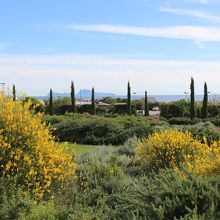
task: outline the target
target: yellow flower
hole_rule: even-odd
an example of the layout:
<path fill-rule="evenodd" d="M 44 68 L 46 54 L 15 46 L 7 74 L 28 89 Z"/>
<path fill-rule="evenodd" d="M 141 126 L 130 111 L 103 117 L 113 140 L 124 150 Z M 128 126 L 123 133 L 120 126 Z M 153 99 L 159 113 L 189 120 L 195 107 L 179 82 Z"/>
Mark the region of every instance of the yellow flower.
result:
<path fill-rule="evenodd" d="M 165 130 L 151 135 L 148 139 L 144 139 L 137 144 L 136 149 L 136 159 L 144 163 L 147 162 L 152 168 L 156 169 L 165 168 L 165 167 L 170 168 L 176 170 L 176 169 L 180 170 L 184 167 L 189 169 L 189 170 L 198 174 L 211 174 L 218 173 L 220 169 L 220 142 L 213 142 L 210 147 L 207 142 L 207 138 L 203 137 L 203 142 L 193 138 L 192 134 L 188 132 L 184 132 L 176 130 Z"/>
<path fill-rule="evenodd" d="M 19 101 L 13 102 L 10 97 L 1 96 L 0 99 L 0 121 L 1 119 L 0 128 L 0 173 L 6 177 L 18 176 L 19 182 L 23 184 L 24 191 L 27 189 L 37 197 L 42 198 L 45 193 L 50 193 L 56 184 L 57 187 L 63 185 L 65 179 L 74 179 L 75 175 L 76 165 L 73 161 L 73 156 L 65 152 L 66 144 L 60 145 L 56 145 L 54 137 L 50 134 L 50 129 L 43 120 L 43 116 L 41 113 L 37 114 L 33 114 L 29 109 L 31 102 L 22 105 Z"/>

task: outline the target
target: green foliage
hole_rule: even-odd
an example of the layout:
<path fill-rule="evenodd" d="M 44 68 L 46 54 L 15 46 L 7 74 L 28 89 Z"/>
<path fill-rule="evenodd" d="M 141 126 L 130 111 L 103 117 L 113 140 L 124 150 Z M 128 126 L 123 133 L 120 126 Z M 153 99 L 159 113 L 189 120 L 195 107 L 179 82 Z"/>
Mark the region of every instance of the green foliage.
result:
<path fill-rule="evenodd" d="M 169 118 L 178 117 L 185 117 L 189 116 L 189 104 L 188 102 L 184 100 L 180 100 L 180 101 L 168 103 L 164 103 L 160 104 L 161 116 L 162 117 L 169 119 Z"/>
<path fill-rule="evenodd" d="M 14 219 L 18 219 L 20 211 L 21 212 L 28 212 L 29 210 L 29 204 L 28 200 L 23 199 L 22 196 L 21 190 L 16 186 L 15 181 L 17 180 L 11 179 L 6 179 L 1 177 L 0 180 L 0 219 L 9 219 L 7 220 Z"/>
<path fill-rule="evenodd" d="M 53 96 L 52 89 L 50 89 L 50 93 L 49 102 L 49 114 L 52 115 L 53 115 L 54 111 L 53 113 Z"/>
<path fill-rule="evenodd" d="M 207 85 L 205 82 L 204 87 L 204 95 L 203 99 L 202 114 L 202 118 L 205 119 L 208 117 L 208 92 Z"/>
<path fill-rule="evenodd" d="M 192 125 L 197 123 L 201 121 L 201 119 L 196 118 L 193 120 L 189 119 L 191 118 L 183 117 L 172 117 L 174 118 L 170 118 L 168 121 L 169 124 L 174 125 Z"/>
<path fill-rule="evenodd" d="M 190 95 L 190 117 L 192 121 L 194 119 L 196 115 L 195 110 L 195 91 L 194 84 L 194 80 L 195 79 L 191 78 L 190 91 L 191 92 Z"/>
<path fill-rule="evenodd" d="M 76 105 L 75 94 L 75 90 L 73 80 L 71 83 L 71 109 L 74 114 L 76 111 Z"/>
<path fill-rule="evenodd" d="M 110 117 L 96 116 L 84 115 L 72 114 L 68 114 L 64 116 L 48 116 L 44 119 L 49 123 L 55 128 L 54 135 L 58 137 L 60 141 L 66 141 L 79 143 L 84 144 L 95 144 L 93 145 L 101 144 L 99 145 L 106 144 L 119 145 L 124 143 L 127 139 L 135 135 L 139 138 L 146 137 L 153 132 L 153 128 L 150 123 L 154 125 L 162 123 L 155 120 L 151 121 L 147 118 L 132 116 L 124 116 Z"/>
<path fill-rule="evenodd" d="M 214 118 L 209 118 L 208 120 L 215 125 L 215 126 L 220 127 L 220 118 L 218 117 Z"/>
<path fill-rule="evenodd" d="M 130 115 L 131 115 L 131 91 L 130 82 L 128 82 L 127 89 L 127 114 Z"/>
<path fill-rule="evenodd" d="M 145 116 L 149 116 L 149 109 L 148 100 L 147 91 L 145 91 L 145 103 L 144 101 L 145 105 L 145 109 L 144 107 L 145 111 Z"/>
<path fill-rule="evenodd" d="M 17 97 L 16 96 L 16 89 L 14 83 L 13 86 L 12 97 L 13 95 L 12 99 L 13 97 L 13 101 L 16 101 Z"/>
<path fill-rule="evenodd" d="M 162 171 L 158 174 L 151 177 L 145 177 L 138 179 L 136 183 L 129 189 L 127 195 L 119 195 L 114 198 L 118 201 L 118 207 L 124 211 L 124 215 L 137 217 L 134 219 L 207 219 L 220 219 L 219 204 L 219 195 L 218 180 L 204 177 L 199 177 L 186 173 L 186 177 L 182 178 L 179 173 L 167 170 L 169 171 Z"/>
<path fill-rule="evenodd" d="M 191 126 L 187 126 L 183 127 L 183 130 L 187 130 L 193 134 L 194 136 L 195 137 L 201 139 L 199 140 L 203 140 L 203 137 L 205 137 L 207 138 L 209 143 L 213 142 L 211 141 L 219 140 L 220 138 L 220 134 L 218 130 L 215 126 L 215 125 L 208 121 L 206 122 L 200 122 L 196 124 Z"/>
<path fill-rule="evenodd" d="M 208 108 L 208 116 L 212 118 L 215 117 L 220 116 L 220 104 L 218 103 L 213 104 L 215 103 L 209 103 Z"/>
<path fill-rule="evenodd" d="M 92 91 L 91 103 L 92 101 L 91 106 L 91 114 L 94 115 L 95 115 L 96 111 L 95 100 L 95 91 L 93 86 Z"/>
<path fill-rule="evenodd" d="M 135 147 L 136 145 L 138 140 L 136 136 L 133 137 L 128 139 L 124 144 L 124 145 L 119 148 L 118 151 L 119 154 L 122 155 L 124 154 L 128 156 L 134 156 L 135 154 Z"/>

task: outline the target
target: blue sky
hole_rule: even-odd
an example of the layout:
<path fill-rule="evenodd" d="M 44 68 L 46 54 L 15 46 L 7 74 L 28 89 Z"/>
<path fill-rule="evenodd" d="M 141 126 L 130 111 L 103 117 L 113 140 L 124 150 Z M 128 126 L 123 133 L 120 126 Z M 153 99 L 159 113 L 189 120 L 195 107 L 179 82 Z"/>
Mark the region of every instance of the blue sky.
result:
<path fill-rule="evenodd" d="M 68 92 L 70 81 L 74 80 L 77 90 L 94 86 L 98 91 L 113 92 L 119 94 L 125 94 L 127 80 L 131 82 L 133 91 L 142 95 L 146 89 L 152 94 L 183 94 L 189 87 L 190 76 L 194 76 L 196 83 L 196 90 L 198 94 L 202 93 L 204 80 L 208 83 L 211 93 L 220 93 L 220 36 L 220 0 L 169 0 L 165 1 L 145 0 L 113 0 L 109 1 L 101 0 L 61 0 L 31 0 L 7 1 L 0 0 L 0 81 L 4 81 L 9 87 L 14 83 L 20 92 L 24 92 L 30 95 L 46 95 L 50 87 L 56 92 Z"/>

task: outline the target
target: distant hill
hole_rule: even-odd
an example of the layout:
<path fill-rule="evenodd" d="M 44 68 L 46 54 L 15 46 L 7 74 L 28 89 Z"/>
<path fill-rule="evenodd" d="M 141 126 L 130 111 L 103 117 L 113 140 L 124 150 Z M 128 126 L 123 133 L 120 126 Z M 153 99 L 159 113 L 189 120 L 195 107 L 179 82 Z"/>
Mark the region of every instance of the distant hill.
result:
<path fill-rule="evenodd" d="M 84 89 L 80 91 L 76 94 L 76 98 L 89 99 L 91 99 L 92 91 L 87 89 Z M 95 96 L 98 100 L 99 99 L 106 97 L 114 97 L 112 98 L 116 97 L 116 94 L 112 93 L 96 92 L 95 91 Z"/>
<path fill-rule="evenodd" d="M 77 93 L 76 94 L 76 98 L 78 99 L 82 98 L 80 99 L 91 99 L 92 91 L 88 89 L 83 89 Z M 99 99 L 106 97 L 113 97 L 113 98 L 117 97 L 116 94 L 112 93 L 99 92 L 95 92 L 95 96 L 98 100 Z M 56 100 L 56 98 L 65 97 L 70 97 L 70 93 L 61 93 L 53 92 L 53 96 Z M 43 97 L 44 96 L 36 97 L 37 98 L 43 100 L 49 97 L 49 93 L 47 96 Z"/>

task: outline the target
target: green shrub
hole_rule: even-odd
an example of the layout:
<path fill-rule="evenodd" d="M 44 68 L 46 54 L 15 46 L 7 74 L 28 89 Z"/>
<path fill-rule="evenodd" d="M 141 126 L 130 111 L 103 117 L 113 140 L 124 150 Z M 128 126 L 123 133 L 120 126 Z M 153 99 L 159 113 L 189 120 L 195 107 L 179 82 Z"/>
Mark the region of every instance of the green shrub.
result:
<path fill-rule="evenodd" d="M 219 116 L 220 112 L 220 104 L 209 104 L 208 107 L 208 116 L 211 117 L 215 117 Z"/>
<path fill-rule="evenodd" d="M 191 126 L 187 126 L 183 127 L 183 130 L 187 130 L 193 134 L 194 136 L 195 137 L 201 139 L 199 140 L 203 140 L 203 137 L 206 137 L 208 139 L 208 143 L 211 143 L 212 141 L 216 141 L 220 139 L 220 134 L 215 126 L 215 125 L 208 121 L 206 122 L 201 122 Z"/>
<path fill-rule="evenodd" d="M 147 137 L 151 133 L 153 132 L 153 128 L 151 125 L 151 123 L 155 125 L 158 124 L 164 124 L 157 120 L 150 120 L 146 118 L 141 117 L 129 116 L 109 116 L 105 117 L 101 116 L 96 116 L 73 114 L 67 114 L 64 116 L 48 116 L 44 119 L 55 128 L 54 134 L 58 139 L 60 141 L 64 141 L 73 142 L 84 144 L 97 144 L 101 145 L 105 144 L 120 145 L 122 144 L 131 137 L 136 136 L 139 138 Z"/>
<path fill-rule="evenodd" d="M 208 121 L 209 121 L 213 124 L 218 127 L 220 127 L 220 118 L 218 117 L 216 118 L 209 118 Z"/>
<path fill-rule="evenodd" d="M 168 118 L 168 119 L 174 117 L 188 117 L 189 115 L 189 102 L 188 102 L 184 100 L 180 100 L 180 101 L 168 103 L 164 103 L 160 104 L 160 106 L 161 114 L 160 112 L 161 117 Z"/>
<path fill-rule="evenodd" d="M 137 219 L 210 219 L 220 219 L 219 204 L 220 195 L 219 192 L 218 180 L 203 177 L 199 177 L 188 174 L 183 179 L 178 172 L 169 171 L 162 171 L 158 174 L 151 177 L 144 177 L 137 180 L 127 191 L 120 195 L 118 194 L 113 196 L 115 201 L 117 201 L 117 205 L 119 214 L 123 209 L 124 219 L 129 219 L 128 216 L 133 216 Z"/>
<path fill-rule="evenodd" d="M 181 117 L 172 117 L 174 118 L 170 118 L 168 121 L 169 124 L 174 125 L 192 125 L 196 123 L 196 121 L 194 120 L 189 119 L 191 118 Z"/>
<path fill-rule="evenodd" d="M 135 147 L 137 144 L 138 139 L 137 138 L 135 135 L 134 137 L 130 138 L 125 142 L 123 146 L 122 146 L 118 149 L 118 153 L 121 155 L 126 154 L 124 155 L 130 156 L 134 156 L 135 154 Z"/>
<path fill-rule="evenodd" d="M 21 189 L 15 184 L 16 180 L 15 178 L 6 179 L 1 177 L 0 180 L 0 219 L 9 220 L 13 219 L 17 219 L 20 217 L 20 213 L 28 213 L 30 210 L 32 200 L 31 202 L 27 197 L 25 198 L 23 194 Z"/>

